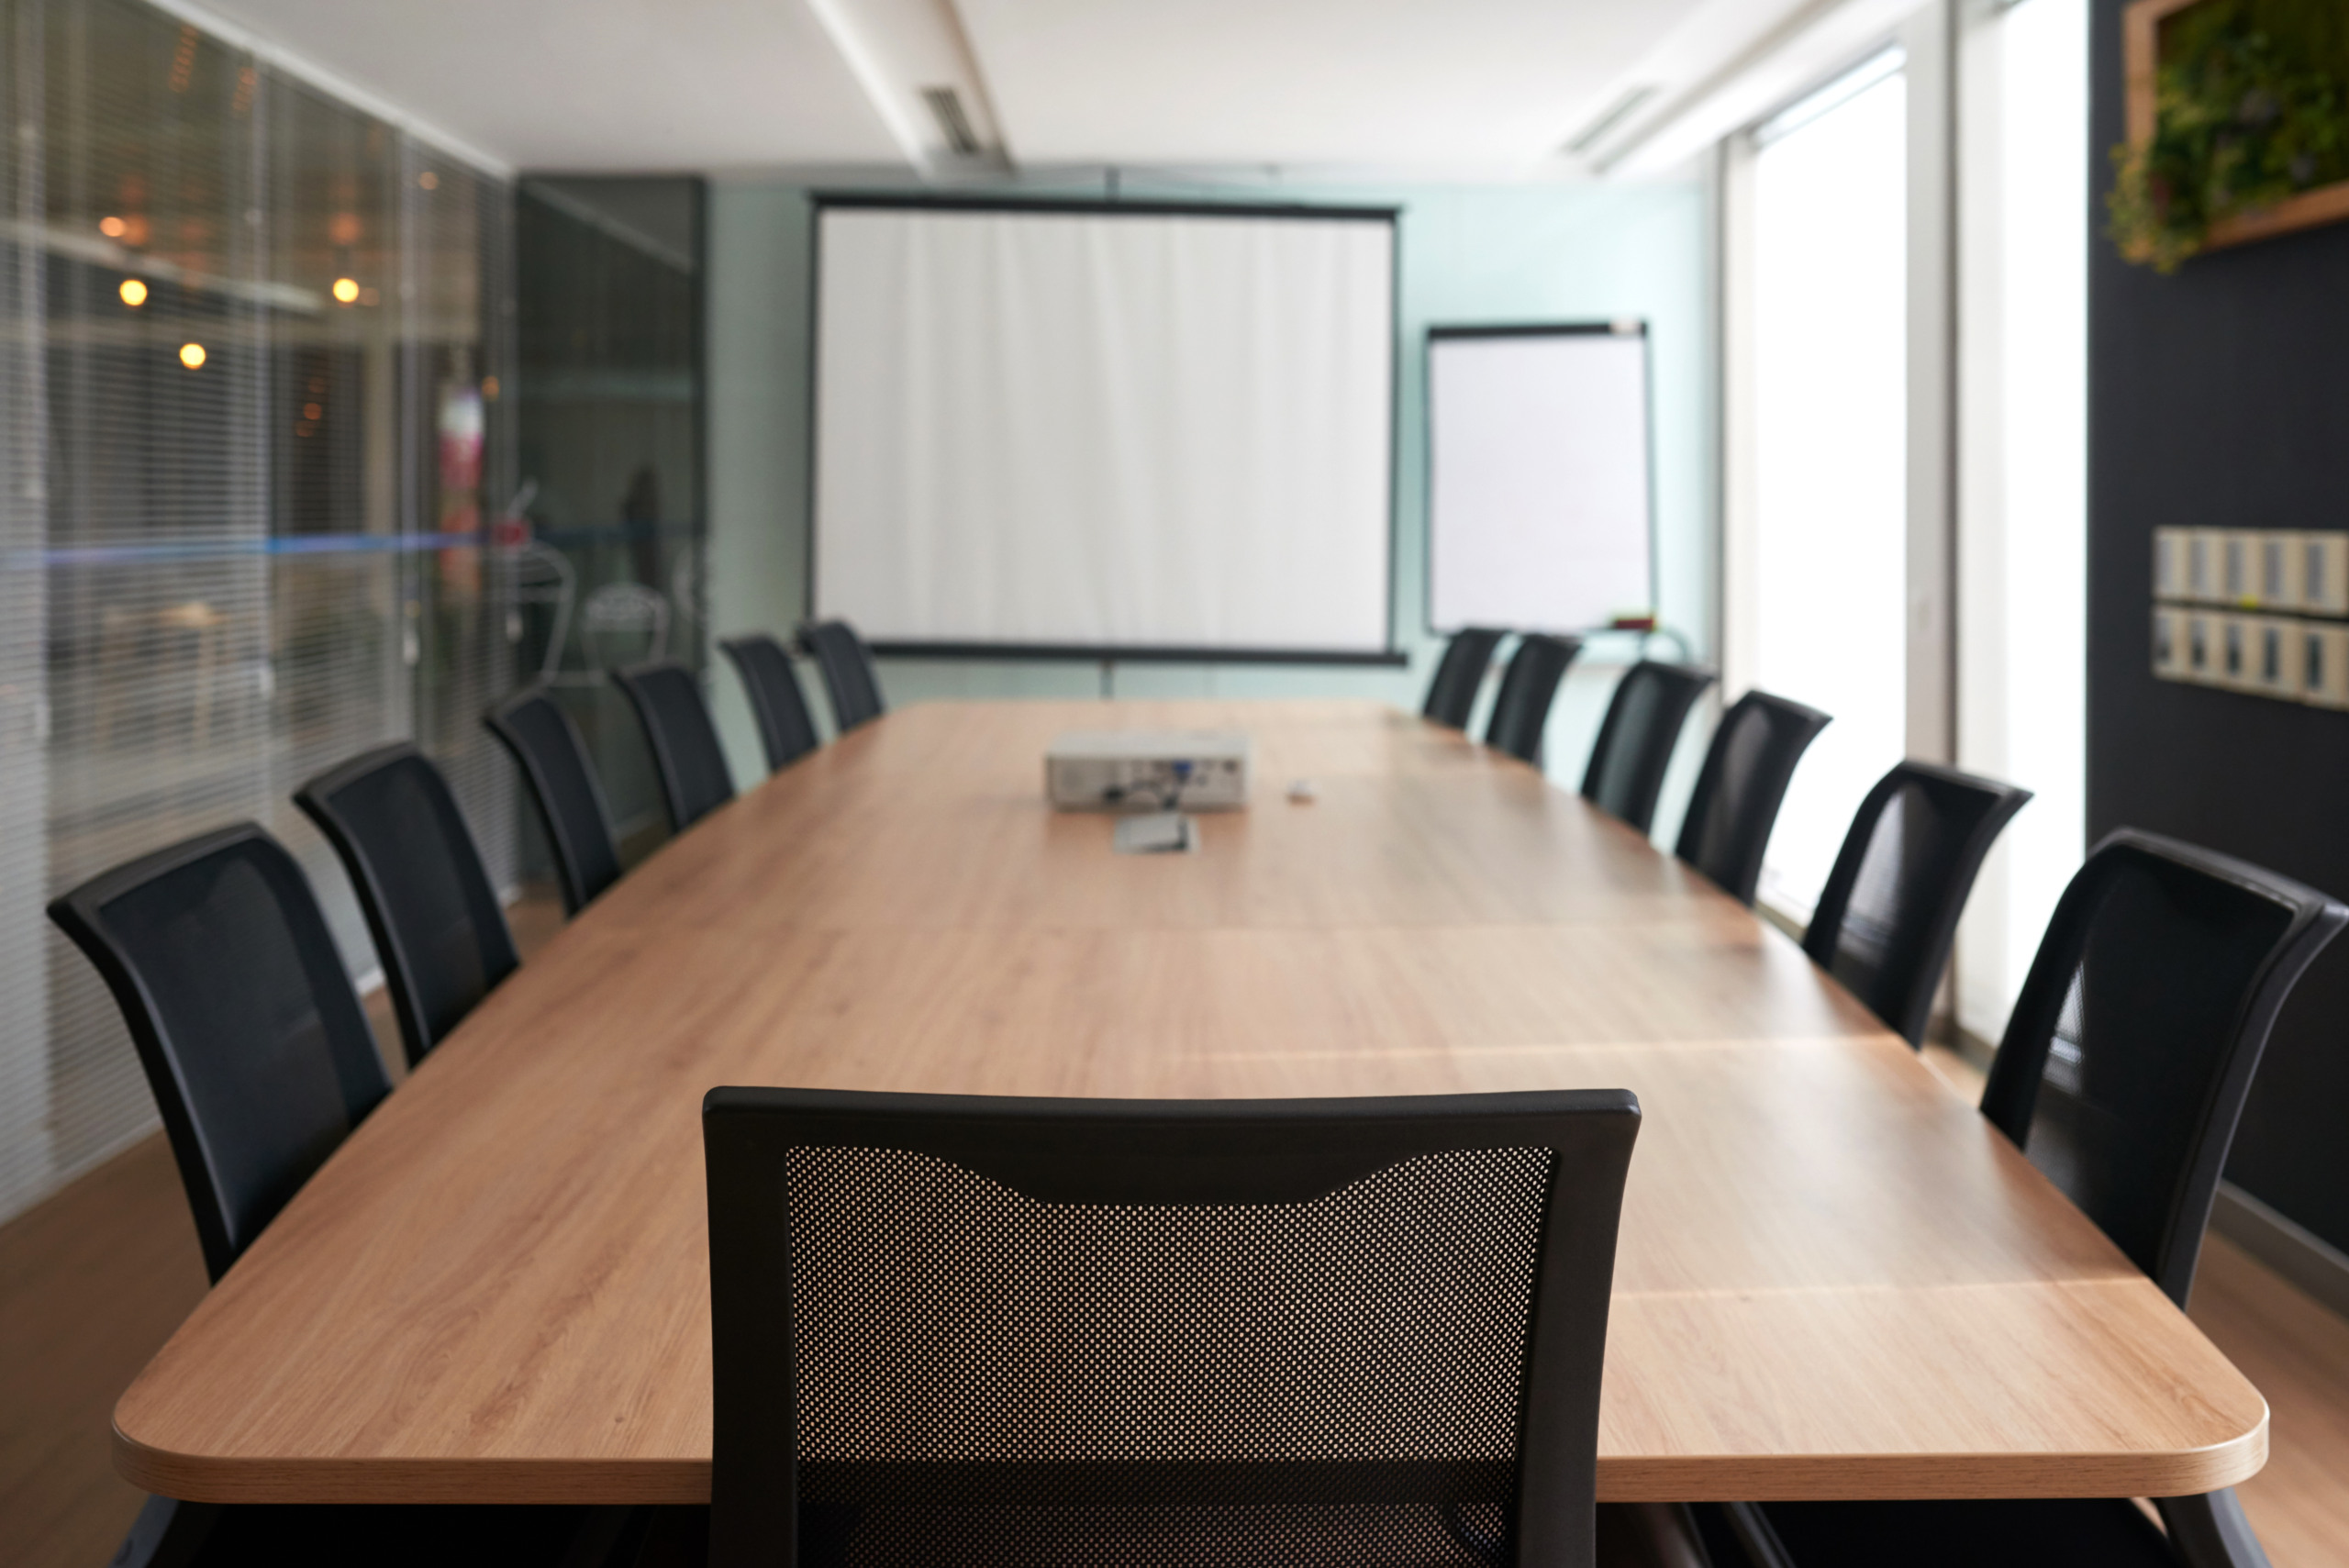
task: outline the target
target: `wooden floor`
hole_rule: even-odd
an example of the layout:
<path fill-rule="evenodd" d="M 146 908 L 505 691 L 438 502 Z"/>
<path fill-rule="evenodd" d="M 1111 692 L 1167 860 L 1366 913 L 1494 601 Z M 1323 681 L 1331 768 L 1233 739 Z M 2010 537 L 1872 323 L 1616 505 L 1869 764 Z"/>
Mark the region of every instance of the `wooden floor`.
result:
<path fill-rule="evenodd" d="M 206 1288 L 201 1258 L 169 1152 L 159 1136 L 138 1145 L 0 1230 L 0 1552 L 25 1568 L 97 1568 L 110 1558 L 141 1499 L 112 1472 L 106 1429 L 113 1401 Z M 2349 1568 L 2349 1326 L 2225 1240 L 2214 1237 L 2206 1251 L 2192 1316 L 2266 1396 L 2273 1409 L 2273 1454 L 2267 1468 L 2240 1493 L 2277 1568 Z M 516 921 L 525 947 L 551 923 L 541 910 Z M 1958 1088 L 1970 1075 L 1955 1059 L 1934 1053 Z"/>

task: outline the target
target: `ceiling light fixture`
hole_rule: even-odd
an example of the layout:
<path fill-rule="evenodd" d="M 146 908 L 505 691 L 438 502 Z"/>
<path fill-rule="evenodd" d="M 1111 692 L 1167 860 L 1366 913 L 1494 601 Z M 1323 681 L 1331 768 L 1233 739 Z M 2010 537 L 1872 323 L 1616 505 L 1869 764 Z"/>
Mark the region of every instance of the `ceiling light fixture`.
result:
<path fill-rule="evenodd" d="M 982 146 L 974 129 L 956 89 L 951 85 L 933 85 L 920 89 L 920 95 L 937 124 L 948 148 L 958 156 L 974 157 L 982 151 Z"/>
<path fill-rule="evenodd" d="M 1654 97 L 1659 90 L 1654 84 L 1643 84 L 1626 90 L 1601 116 L 1571 139 L 1564 148 L 1567 153 L 1577 156 L 1583 156 Z"/>

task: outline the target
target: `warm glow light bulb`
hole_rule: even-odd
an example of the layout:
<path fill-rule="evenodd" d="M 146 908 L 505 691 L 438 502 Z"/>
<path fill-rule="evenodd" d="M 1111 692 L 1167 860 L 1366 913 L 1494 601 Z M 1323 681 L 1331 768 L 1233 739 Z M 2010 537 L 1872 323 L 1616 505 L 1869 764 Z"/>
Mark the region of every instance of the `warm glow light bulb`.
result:
<path fill-rule="evenodd" d="M 202 367 L 206 360 L 206 352 L 202 344 L 191 341 L 182 345 L 179 350 L 180 361 L 187 368 L 193 370 Z"/>
<path fill-rule="evenodd" d="M 149 289 L 142 280 L 135 278 L 128 278 L 122 282 L 118 290 L 119 296 L 128 306 L 136 307 L 142 306 L 149 296 Z"/>
<path fill-rule="evenodd" d="M 331 292 L 337 301 L 347 306 L 358 301 L 361 294 L 361 286 L 355 279 L 346 276 L 337 278 L 331 285 Z"/>
<path fill-rule="evenodd" d="M 110 239 L 121 239 L 127 231 L 128 226 L 123 218 L 117 216 L 107 216 L 100 219 L 98 226 L 101 233 Z"/>

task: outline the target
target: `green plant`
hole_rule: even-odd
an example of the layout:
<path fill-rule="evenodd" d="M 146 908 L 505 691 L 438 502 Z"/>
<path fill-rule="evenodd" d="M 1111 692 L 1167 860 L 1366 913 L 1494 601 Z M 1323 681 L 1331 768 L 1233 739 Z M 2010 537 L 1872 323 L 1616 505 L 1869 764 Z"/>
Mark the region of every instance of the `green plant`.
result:
<path fill-rule="evenodd" d="M 2113 149 L 2116 179 L 2107 199 L 2110 236 L 2124 258 L 2169 272 L 2206 242 L 2211 227 L 2221 220 L 2266 208 L 2302 191 L 2349 179 L 2349 6 L 2341 0 L 2204 0 L 2171 17 L 2163 28 L 2156 87 L 2156 129 L 2147 143 Z"/>

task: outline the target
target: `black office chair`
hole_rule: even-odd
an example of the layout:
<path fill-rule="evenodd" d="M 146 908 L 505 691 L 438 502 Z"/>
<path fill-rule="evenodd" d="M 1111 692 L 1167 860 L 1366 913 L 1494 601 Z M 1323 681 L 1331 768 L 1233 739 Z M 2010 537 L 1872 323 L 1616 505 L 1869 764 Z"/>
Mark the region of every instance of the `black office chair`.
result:
<path fill-rule="evenodd" d="M 870 651 L 852 627 L 843 620 L 814 623 L 801 629 L 801 644 L 817 659 L 832 706 L 838 731 L 843 734 L 886 711 Z"/>
<path fill-rule="evenodd" d="M 1927 763 L 1905 761 L 1889 771 L 1863 801 L 1820 895 L 1804 940 L 1805 951 L 1913 1046 L 1921 1046 L 1933 997 L 1949 959 L 1958 921 L 1983 860 L 2005 826 L 2032 795 L 2028 790 Z"/>
<path fill-rule="evenodd" d="M 293 798 L 332 844 L 354 886 L 384 973 L 408 1064 L 413 1068 L 495 986 L 518 967 L 519 960 L 497 895 L 453 795 L 438 769 L 412 745 L 401 743 L 369 751 L 301 785 Z"/>
<path fill-rule="evenodd" d="M 1675 849 L 1675 854 L 1747 906 L 1753 902 L 1768 840 L 1796 766 L 1813 739 L 1831 720 L 1828 715 L 1756 689 L 1749 692 L 1727 711 L 1712 739 L 1692 793 Z"/>
<path fill-rule="evenodd" d="M 391 1090 L 369 1026 L 309 885 L 291 855 L 258 827 L 246 823 L 187 840 L 104 873 L 52 901 L 48 914 L 100 972 L 125 1019 L 174 1152 L 211 1279 L 217 1281 L 351 1130 Z M 150 1497 L 113 1562 L 120 1568 L 226 1568 L 251 1562 L 308 1561 L 388 1567 L 418 1562 L 545 1564 L 633 1527 L 615 1511 L 580 1508 L 222 1507 Z"/>
<path fill-rule="evenodd" d="M 257 826 L 244 824 L 193 839 L 104 873 L 51 902 L 49 916 L 91 960 L 121 1008 L 170 1139 L 212 1278 L 217 1281 L 346 1134 L 391 1091 L 370 1027 L 309 886 L 291 855 Z"/>
<path fill-rule="evenodd" d="M 1582 646 L 1578 639 L 1530 633 L 1522 637 L 1508 663 L 1486 725 L 1486 743 L 1538 767 L 1542 761 L 1543 733 L 1558 684 Z"/>
<path fill-rule="evenodd" d="M 527 690 L 484 716 L 484 724 L 519 764 L 546 828 L 569 914 L 575 915 L 619 877 L 621 867 L 606 802 L 577 728 L 546 688 Z"/>
<path fill-rule="evenodd" d="M 1591 1568 L 1599 1384 L 1617 1224 L 1640 1111 L 1628 1091 L 1572 1091 L 1431 1098 L 1182 1102 L 1007 1099 L 720 1087 L 705 1098 L 715 1395 L 710 1559 L 715 1568 L 830 1561 L 1011 1564 L 1083 1561 L 1291 1564 L 1309 1561 Z"/>
<path fill-rule="evenodd" d="M 713 721 L 695 674 L 680 662 L 662 662 L 637 665 L 612 673 L 612 679 L 629 697 L 641 721 L 656 767 L 673 829 L 680 832 L 735 796 L 733 784 Z"/>
<path fill-rule="evenodd" d="M 1455 729 L 1466 728 L 1497 646 L 1507 634 L 1501 629 L 1466 627 L 1452 637 L 1427 689 L 1422 716 Z"/>
<path fill-rule="evenodd" d="M 1987 1084 L 1981 1109 L 2181 1307 L 2187 1306 L 2214 1194 L 2270 1028 L 2301 973 L 2349 920 L 2349 909 L 2323 895 L 2243 862 L 2146 833 L 2122 829 L 2099 843 L 2063 895 L 2024 984 Z M 2156 1568 L 2266 1568 L 2266 1560 L 2232 1491 L 2154 1500 L 2169 1529 L 2166 1540 L 2128 1500 L 1731 1505 L 1729 1521 L 1757 1562 L 1807 1568 L 1864 1563 L 2142 1564 Z"/>
<path fill-rule="evenodd" d="M 1688 710 L 1717 677 L 1710 670 L 1642 660 L 1620 679 L 1590 754 L 1580 791 L 1583 796 L 1644 834 L 1651 830 L 1657 802 Z"/>
<path fill-rule="evenodd" d="M 755 634 L 720 640 L 719 646 L 736 666 L 758 724 L 764 752 L 771 771 L 778 771 L 816 749 L 818 740 L 788 653 L 773 637 Z"/>

